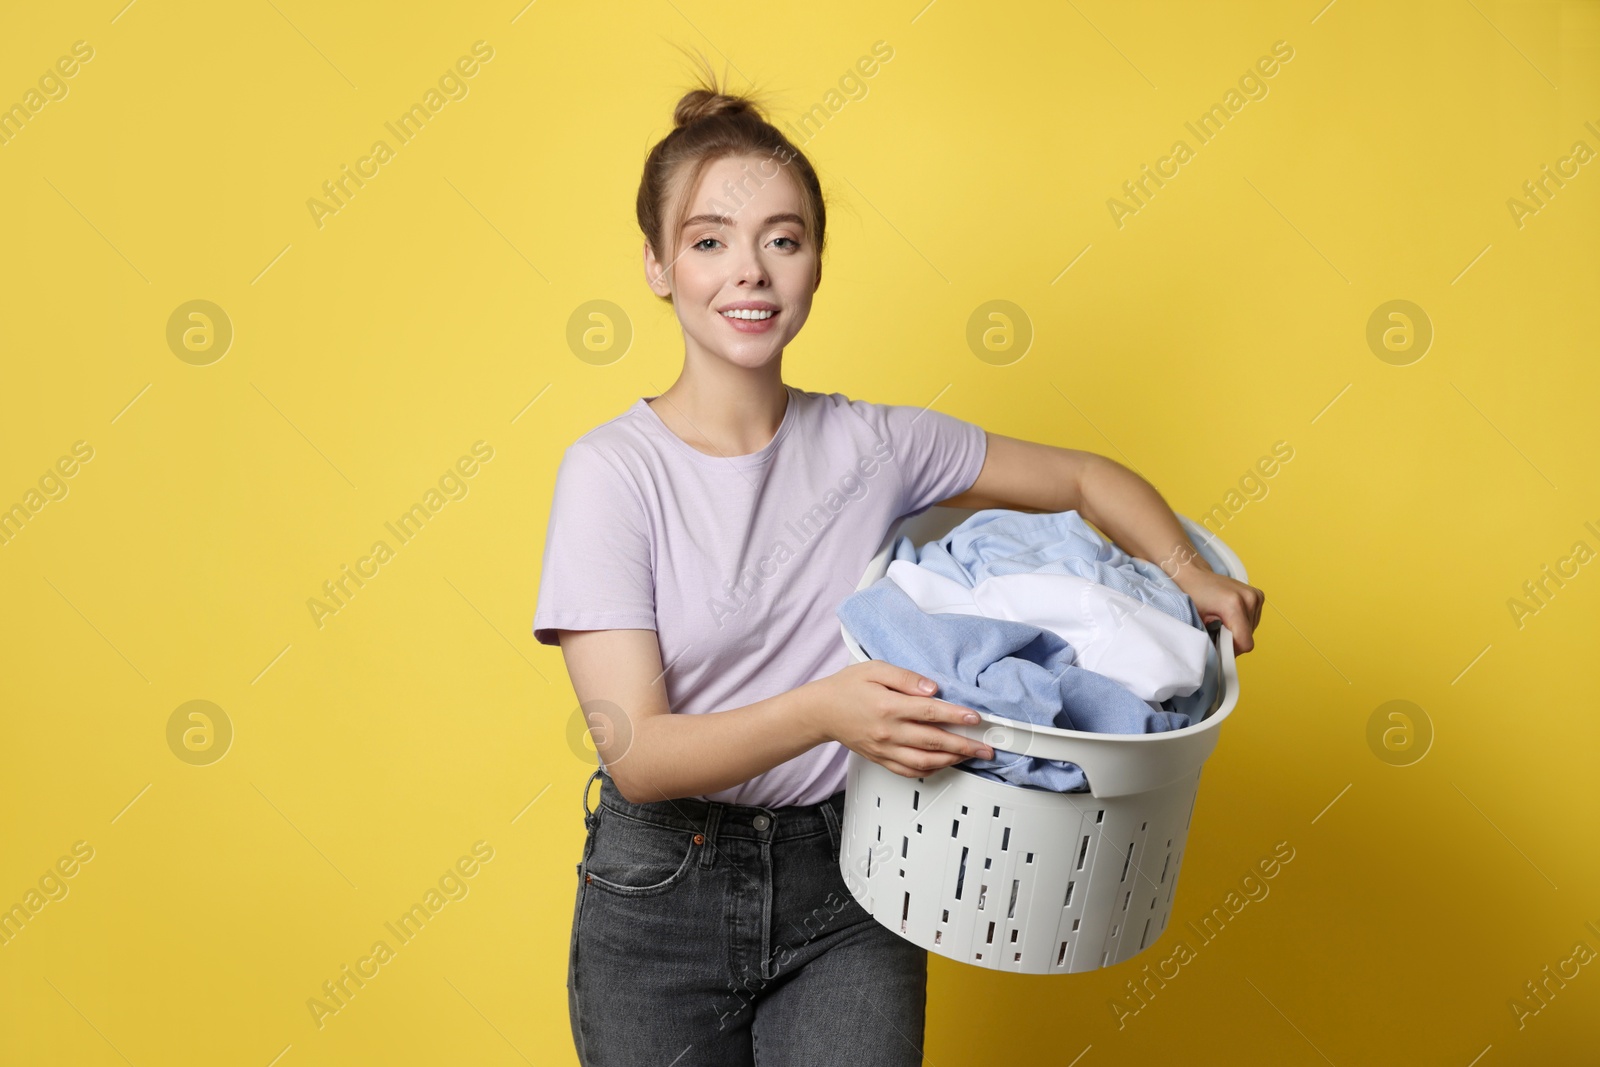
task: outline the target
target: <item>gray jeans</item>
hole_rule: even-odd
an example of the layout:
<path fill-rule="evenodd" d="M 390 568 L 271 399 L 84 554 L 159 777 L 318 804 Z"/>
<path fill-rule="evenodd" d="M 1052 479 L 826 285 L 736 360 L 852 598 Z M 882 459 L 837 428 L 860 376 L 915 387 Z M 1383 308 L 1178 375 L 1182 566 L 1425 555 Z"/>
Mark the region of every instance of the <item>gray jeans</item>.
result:
<path fill-rule="evenodd" d="M 568 969 L 569 1013 L 574 1041 L 583 1067 L 764 1067 L 850 1065 L 857 1067 L 921 1065 L 928 953 L 880 925 L 849 894 L 838 864 L 843 791 L 818 804 L 769 808 L 683 799 L 636 804 L 624 799 L 601 768 L 585 782 L 583 803 L 588 834 L 578 866 Z M 596 775 L 601 779 L 599 804 L 588 810 L 588 788 Z"/>

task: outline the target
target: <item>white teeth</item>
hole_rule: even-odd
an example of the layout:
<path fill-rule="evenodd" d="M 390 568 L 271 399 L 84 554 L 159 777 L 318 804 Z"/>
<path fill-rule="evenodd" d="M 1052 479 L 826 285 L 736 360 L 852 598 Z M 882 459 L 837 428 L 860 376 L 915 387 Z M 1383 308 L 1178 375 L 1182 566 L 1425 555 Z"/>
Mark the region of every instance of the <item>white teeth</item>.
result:
<path fill-rule="evenodd" d="M 768 310 L 745 310 L 739 309 L 721 313 L 726 317 L 757 321 L 763 320 L 771 317 L 775 312 Z"/>

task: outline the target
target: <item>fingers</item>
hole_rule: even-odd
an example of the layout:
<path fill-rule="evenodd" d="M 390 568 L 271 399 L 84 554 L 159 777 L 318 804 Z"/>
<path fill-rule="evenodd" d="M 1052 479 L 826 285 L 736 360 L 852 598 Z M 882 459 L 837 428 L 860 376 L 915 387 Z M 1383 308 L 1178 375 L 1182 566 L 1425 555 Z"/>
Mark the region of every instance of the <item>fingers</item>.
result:
<path fill-rule="evenodd" d="M 957 754 L 920 752 L 915 749 L 899 748 L 896 752 L 903 755 L 903 760 L 887 756 L 878 756 L 877 761 L 895 773 L 905 777 L 916 778 L 924 777 L 963 761 L 967 756 Z"/>
<path fill-rule="evenodd" d="M 988 745 L 936 727 L 907 723 L 903 732 L 907 736 L 879 746 L 879 752 L 863 753 L 898 774 L 908 777 L 922 777 L 971 758 L 994 759 L 997 752 Z"/>
<path fill-rule="evenodd" d="M 930 772 L 914 770 L 897 761 L 884 757 L 877 761 L 896 774 L 904 777 L 913 778 L 923 777 Z"/>
<path fill-rule="evenodd" d="M 1248 620 L 1249 630 L 1253 630 L 1259 626 L 1265 599 L 1264 592 L 1256 587 L 1245 585 L 1239 599 L 1242 607 L 1243 616 Z"/>
<path fill-rule="evenodd" d="M 937 691 L 938 687 L 934 680 L 908 669 L 885 663 L 886 670 L 879 680 L 881 684 L 904 693 L 921 696 L 928 696 Z"/>
<path fill-rule="evenodd" d="M 925 723 L 948 722 L 975 725 L 981 721 L 977 713 L 971 709 L 943 700 L 931 699 L 922 703 L 919 714 L 916 715 L 917 720 Z"/>
<path fill-rule="evenodd" d="M 992 759 L 994 754 L 992 747 L 983 743 L 937 727 L 908 724 L 905 740 L 896 740 L 906 749 L 916 752 L 939 752 L 956 754 L 959 759 L 974 758 Z M 907 757 L 900 757 L 904 763 Z"/>
<path fill-rule="evenodd" d="M 1237 594 L 1226 599 L 1219 607 L 1217 616 L 1234 636 L 1235 655 L 1243 655 L 1254 648 L 1253 632 L 1259 625 L 1264 596 L 1261 590 L 1251 586 L 1240 584 Z"/>
<path fill-rule="evenodd" d="M 1223 621 L 1234 637 L 1235 655 L 1241 655 L 1250 651 L 1254 645 L 1251 633 L 1253 626 L 1247 609 L 1236 604 L 1229 604 L 1223 614 Z"/>
<path fill-rule="evenodd" d="M 1262 590 L 1224 575 L 1218 587 L 1196 590 L 1204 595 L 1194 600 L 1203 625 L 1216 620 L 1222 622 L 1235 637 L 1234 646 L 1236 656 L 1254 648 L 1253 631 L 1259 627 L 1265 596 Z"/>

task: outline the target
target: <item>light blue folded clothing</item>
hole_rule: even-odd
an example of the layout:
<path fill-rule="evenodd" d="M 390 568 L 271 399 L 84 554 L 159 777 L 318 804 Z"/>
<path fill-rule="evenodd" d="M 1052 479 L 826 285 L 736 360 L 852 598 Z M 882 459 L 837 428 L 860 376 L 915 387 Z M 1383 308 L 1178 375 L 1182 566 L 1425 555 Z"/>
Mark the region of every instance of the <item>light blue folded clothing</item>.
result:
<path fill-rule="evenodd" d="M 1192 626 L 1204 628 L 1191 599 L 1157 564 L 1132 557 L 1094 530 L 1075 510 L 1053 513 L 1032 513 L 1003 509 L 987 509 L 976 512 L 944 536 L 916 548 L 906 535 L 895 540 L 891 559 L 911 561 L 970 587 L 994 575 L 1038 572 L 1071 574 L 1102 584 L 1155 607 Z"/>
<path fill-rule="evenodd" d="M 1089 732 L 1124 734 L 1163 732 L 1191 725 L 1188 714 L 1155 709 L 1114 680 L 1074 665 L 1075 650 L 1054 632 L 1025 623 L 954 613 L 925 613 L 893 580 L 885 577 L 848 597 L 835 612 L 867 655 L 917 672 L 939 683 L 938 699 L 1023 722 Z M 1085 792 L 1089 785 L 1079 765 L 1012 753 L 995 746 L 995 759 L 970 759 L 954 766 L 992 780 L 1060 792 Z"/>
<path fill-rule="evenodd" d="M 1205 628 L 1193 601 L 1158 564 L 1131 556 L 1097 532 L 1076 510 L 1052 513 L 1031 513 L 1005 509 L 980 509 L 946 534 L 917 548 L 906 535 L 895 540 L 890 559 L 910 561 L 970 587 L 990 576 L 1032 572 L 1072 574 L 1102 584 L 1150 605 L 1191 626 Z M 1189 716 L 1191 723 L 1203 718 L 1216 700 L 1221 684 L 1220 660 L 1214 642 L 1208 648 L 1203 682 L 1193 693 L 1161 702 L 1164 709 Z"/>

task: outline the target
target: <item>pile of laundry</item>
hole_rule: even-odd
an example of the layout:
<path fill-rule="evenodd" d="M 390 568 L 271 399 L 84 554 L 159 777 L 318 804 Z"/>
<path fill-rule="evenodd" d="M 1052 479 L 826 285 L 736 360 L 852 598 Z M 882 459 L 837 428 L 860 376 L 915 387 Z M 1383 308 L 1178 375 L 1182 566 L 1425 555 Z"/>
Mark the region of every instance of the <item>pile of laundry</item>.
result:
<path fill-rule="evenodd" d="M 939 683 L 939 699 L 1014 720 L 1078 731 L 1120 734 L 1166 732 L 1204 719 L 1215 703 L 1220 684 L 1220 662 L 1215 645 L 1189 596 L 1156 564 L 1130 556 L 1096 532 L 1076 511 L 1038 514 L 990 508 L 975 513 L 944 536 L 917 548 L 906 535 L 896 539 L 886 575 L 847 598 L 837 609 L 839 619 L 868 656 L 918 672 Z M 1085 792 L 1090 786 L 1078 765 L 992 748 L 995 759 L 972 758 L 954 766 L 992 780 L 1059 792 Z"/>

